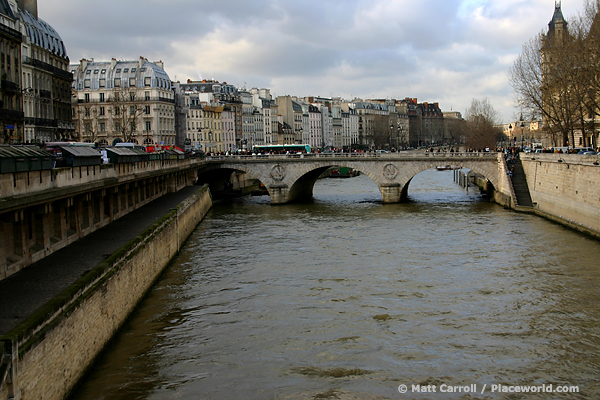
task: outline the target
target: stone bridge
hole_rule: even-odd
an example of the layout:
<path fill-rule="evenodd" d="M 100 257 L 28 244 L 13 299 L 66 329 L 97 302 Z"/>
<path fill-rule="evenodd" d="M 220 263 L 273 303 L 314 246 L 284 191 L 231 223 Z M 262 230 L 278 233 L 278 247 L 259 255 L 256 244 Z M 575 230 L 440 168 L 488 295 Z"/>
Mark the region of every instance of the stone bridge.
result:
<path fill-rule="evenodd" d="M 440 166 L 451 165 L 469 169 L 484 176 L 493 187 L 494 192 L 499 192 L 511 198 L 512 189 L 506 175 L 506 164 L 502 153 L 432 153 L 418 152 L 383 153 L 338 153 L 271 155 L 235 156 L 208 157 L 206 165 L 199 171 L 200 177 L 206 172 L 213 176 L 219 175 L 226 181 L 234 171 L 245 173 L 245 179 L 258 179 L 265 185 L 271 198 L 271 204 L 281 204 L 312 197 L 314 184 L 322 173 L 332 167 L 349 167 L 371 178 L 379 186 L 383 203 L 398 203 L 406 198 L 409 184 L 413 177 L 422 171 Z"/>

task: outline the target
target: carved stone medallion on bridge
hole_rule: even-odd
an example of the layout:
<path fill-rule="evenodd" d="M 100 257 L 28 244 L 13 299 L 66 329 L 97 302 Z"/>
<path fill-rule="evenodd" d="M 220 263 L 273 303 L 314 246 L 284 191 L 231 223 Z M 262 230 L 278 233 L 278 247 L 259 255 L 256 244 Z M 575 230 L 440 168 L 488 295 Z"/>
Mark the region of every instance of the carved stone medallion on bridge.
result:
<path fill-rule="evenodd" d="M 285 167 L 282 166 L 278 164 L 278 165 L 273 166 L 271 170 L 271 174 L 272 178 L 276 181 L 281 181 L 285 178 L 286 172 Z"/>
<path fill-rule="evenodd" d="M 398 168 L 394 165 L 392 164 L 386 164 L 383 168 L 383 173 L 386 178 L 390 180 L 392 180 L 397 177 L 397 176 L 399 172 Z"/>

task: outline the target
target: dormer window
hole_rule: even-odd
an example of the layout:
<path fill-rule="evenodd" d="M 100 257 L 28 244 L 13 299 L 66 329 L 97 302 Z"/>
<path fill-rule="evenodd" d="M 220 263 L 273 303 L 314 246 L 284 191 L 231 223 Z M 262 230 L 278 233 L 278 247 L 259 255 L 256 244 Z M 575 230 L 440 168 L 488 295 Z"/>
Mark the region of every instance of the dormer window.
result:
<path fill-rule="evenodd" d="M 124 73 L 128 73 L 129 71 L 128 67 L 127 69 L 126 67 L 123 71 Z"/>

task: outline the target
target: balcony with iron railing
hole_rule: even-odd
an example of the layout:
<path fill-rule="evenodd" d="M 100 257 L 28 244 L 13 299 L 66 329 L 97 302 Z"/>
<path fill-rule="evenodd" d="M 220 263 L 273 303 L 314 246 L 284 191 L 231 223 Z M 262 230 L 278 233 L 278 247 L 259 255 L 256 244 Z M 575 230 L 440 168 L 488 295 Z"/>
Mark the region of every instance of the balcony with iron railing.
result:
<path fill-rule="evenodd" d="M 3 91 L 14 92 L 12 93 L 20 92 L 20 88 L 18 83 L 13 82 L 6 79 L 1 79 L 0 84 Z"/>
<path fill-rule="evenodd" d="M 42 126 L 49 127 L 58 127 L 58 122 L 60 121 L 50 119 L 40 118 L 34 118 L 29 117 L 25 118 L 25 124 L 28 125 Z"/>
<path fill-rule="evenodd" d="M 3 24 L 0 24 L 0 32 L 1 32 L 10 36 L 19 41 L 22 41 L 23 38 L 21 33 L 18 31 L 7 26 Z"/>
<path fill-rule="evenodd" d="M 22 121 L 24 120 L 24 112 L 22 111 L 6 109 L 2 108 L 1 110 L 0 108 L 0 118 L 4 119 L 8 119 Z"/>
<path fill-rule="evenodd" d="M 46 71 L 67 79 L 72 80 L 73 76 L 70 72 L 59 68 L 47 63 L 32 58 L 27 56 L 23 56 L 23 64 L 33 66 L 37 68 L 42 69 Z"/>
<path fill-rule="evenodd" d="M 133 100 L 113 101 L 109 96 L 103 100 L 96 98 L 84 99 L 86 98 L 78 98 L 77 101 L 78 104 L 89 103 L 108 103 L 131 104 L 136 104 L 148 102 L 163 102 L 175 104 L 175 100 L 162 97 L 151 97 L 137 98 Z M 111 92 L 111 90 L 107 90 L 107 94 Z"/>

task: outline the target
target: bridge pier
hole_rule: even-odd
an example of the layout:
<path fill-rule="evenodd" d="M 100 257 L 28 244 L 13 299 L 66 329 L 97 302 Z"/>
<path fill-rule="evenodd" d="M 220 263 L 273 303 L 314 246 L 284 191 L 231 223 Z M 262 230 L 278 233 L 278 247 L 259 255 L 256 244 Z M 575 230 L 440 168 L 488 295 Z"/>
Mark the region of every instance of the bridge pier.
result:
<path fill-rule="evenodd" d="M 398 203 L 401 201 L 402 187 L 399 183 L 386 183 L 380 185 L 379 188 L 382 195 L 382 200 L 384 204 Z"/>
<path fill-rule="evenodd" d="M 271 204 L 275 205 L 276 204 L 286 204 L 289 200 L 289 186 L 282 184 L 276 185 L 268 186 L 268 189 L 271 200 Z"/>

